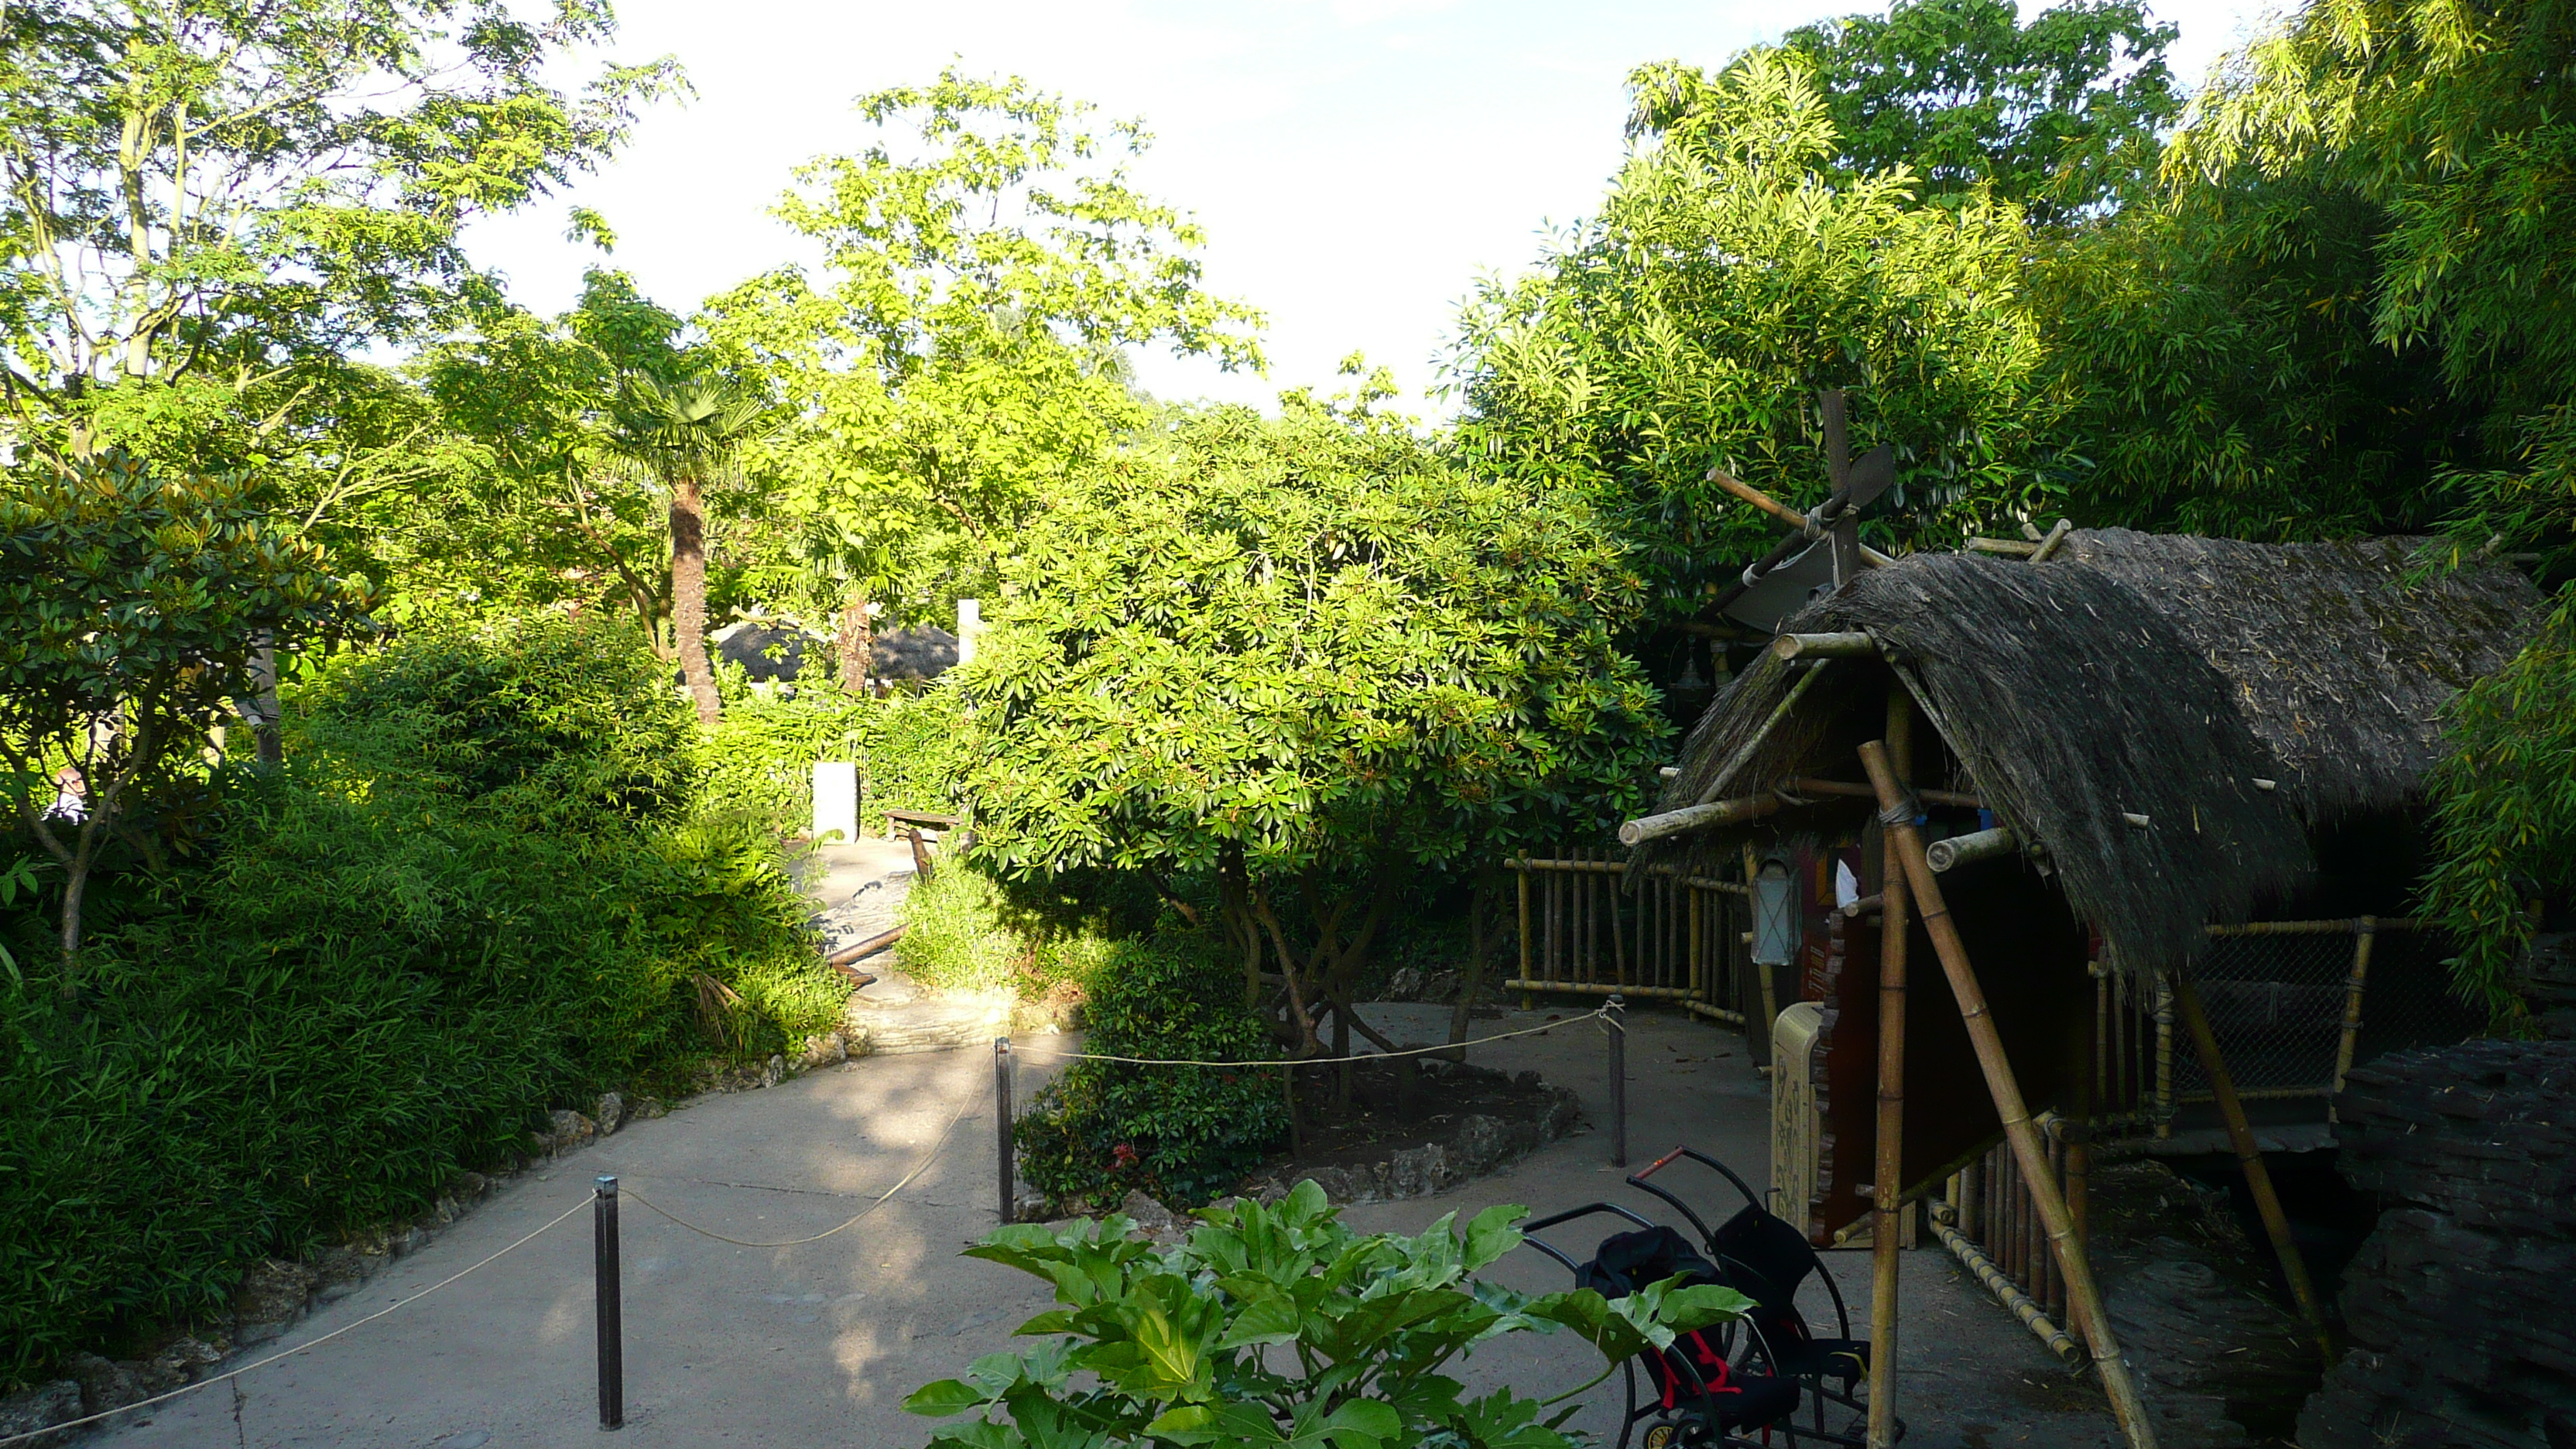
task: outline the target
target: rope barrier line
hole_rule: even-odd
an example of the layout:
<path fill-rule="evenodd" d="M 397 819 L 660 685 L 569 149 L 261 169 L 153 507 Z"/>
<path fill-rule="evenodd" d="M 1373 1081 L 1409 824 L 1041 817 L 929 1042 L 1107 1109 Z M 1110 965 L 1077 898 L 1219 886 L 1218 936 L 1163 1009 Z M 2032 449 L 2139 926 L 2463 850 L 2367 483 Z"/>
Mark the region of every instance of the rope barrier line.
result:
<path fill-rule="evenodd" d="M 1469 1047 L 1552 1031 L 1607 1017 L 1611 1009 L 1607 1005 L 1585 1015 L 1526 1029 L 1458 1042 L 1342 1057 L 1224 1061 L 1184 1059 L 1153 1059 L 1081 1052 L 1052 1052 L 1015 1042 L 1014 1053 L 1036 1059 L 1056 1061 L 1088 1060 L 1133 1065 L 1210 1067 L 1244 1069 L 1304 1067 L 1385 1060 L 1459 1050 Z"/>
<path fill-rule="evenodd" d="M 815 1235 L 778 1242 L 753 1242 L 734 1238 L 689 1222 L 660 1207 L 629 1184 L 623 1194 L 676 1226 L 715 1240 L 746 1248 L 768 1249 L 802 1245 L 820 1241 L 851 1227 L 875 1211 L 913 1181 L 935 1161 L 970 1106 L 974 1104 L 977 1094 L 970 1092 L 960 1097 L 958 1108 L 931 1147 L 916 1165 L 884 1193 L 842 1223 Z"/>
<path fill-rule="evenodd" d="M 593 1199 L 587 1196 L 548 1222 L 466 1268 L 358 1320 L 309 1341 L 238 1368 L 147 1399 L 55 1425 L 0 1438 L 0 1447 L 61 1433 L 175 1399 L 217 1384 L 228 1382 L 266 1366 L 300 1354 L 383 1317 L 435 1293 L 509 1253 L 591 1206 Z"/>

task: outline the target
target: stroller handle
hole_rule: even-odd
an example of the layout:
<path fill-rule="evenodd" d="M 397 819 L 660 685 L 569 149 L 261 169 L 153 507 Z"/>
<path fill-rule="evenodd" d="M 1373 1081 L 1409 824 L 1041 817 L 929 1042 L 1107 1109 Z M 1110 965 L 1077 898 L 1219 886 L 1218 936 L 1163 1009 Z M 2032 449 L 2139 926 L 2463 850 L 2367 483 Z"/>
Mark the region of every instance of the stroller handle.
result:
<path fill-rule="evenodd" d="M 1712 1231 L 1706 1222 L 1675 1193 L 1648 1180 L 1658 1172 L 1678 1160 L 1688 1159 L 1711 1169 L 1724 1176 L 1743 1196 L 1748 1204 L 1758 1208 L 1763 1206 L 1760 1198 L 1743 1178 L 1718 1159 L 1685 1145 L 1679 1145 L 1624 1181 L 1630 1185 L 1652 1194 L 1684 1215 L 1704 1241 L 1712 1241 Z"/>

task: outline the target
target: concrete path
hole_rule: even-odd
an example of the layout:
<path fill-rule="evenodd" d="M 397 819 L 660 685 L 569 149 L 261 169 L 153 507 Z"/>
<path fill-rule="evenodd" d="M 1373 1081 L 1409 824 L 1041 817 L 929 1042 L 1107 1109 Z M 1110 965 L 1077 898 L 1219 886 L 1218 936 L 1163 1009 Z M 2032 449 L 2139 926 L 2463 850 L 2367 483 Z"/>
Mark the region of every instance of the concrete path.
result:
<path fill-rule="evenodd" d="M 675 1213 L 739 1239 L 774 1240 L 821 1232 L 893 1185 L 955 1124 L 929 1168 L 867 1221 L 819 1243 L 780 1249 L 739 1248 L 670 1226 L 630 1199 L 624 1214 L 628 1445 L 921 1445 L 933 1426 L 899 1409 L 910 1390 L 1011 1343 L 1010 1331 L 1050 1299 L 1038 1281 L 958 1254 L 995 1221 L 991 1058 L 969 1051 L 861 1060 L 762 1091 L 707 1098 L 529 1173 L 352 1297 L 309 1316 L 276 1348 L 317 1338 L 469 1264 L 589 1197 L 592 1176 L 608 1172 Z M 596 1445 L 590 1221 L 588 1211 L 438 1294 L 294 1359 L 156 1409 L 94 1441 L 117 1446 L 342 1446 L 391 1449 Z M 1906 1414 L 1918 1449 L 1994 1449 L 2019 1443 L 2085 1449 L 2116 1442 L 2095 1393 L 2069 1386 L 2063 1372 L 1934 1248 L 1907 1255 Z M 1631 1041 L 1631 1161 L 1640 1165 L 1679 1141 L 1703 1147 L 1765 1186 L 1765 1097 L 1737 1035 L 1668 1015 L 1640 1014 Z M 1417 1230 L 1441 1213 L 1510 1200 L 1547 1212 L 1604 1197 L 1652 1207 L 1606 1163 L 1607 1135 L 1597 1128 L 1552 1145 L 1510 1171 L 1441 1198 L 1353 1207 L 1347 1217 L 1361 1228 Z M 1536 1070 L 1580 1093 L 1595 1124 L 1608 1120 L 1601 1036 L 1588 1024 L 1478 1050 L 1483 1065 Z M 1523 1392 L 1571 1387 L 1593 1372 L 1586 1350 L 1555 1337 L 1489 1345 L 1466 1369 L 1478 1389 L 1506 1382 Z M 1393 1037 L 1435 1040 L 1448 1008 L 1386 1005 L 1369 1012 Z M 1497 1275 L 1532 1290 L 1562 1286 L 1562 1271 L 1524 1250 Z M 1866 1254 L 1833 1254 L 1846 1296 L 1865 1317 Z M 1616 1377 L 1575 1424 L 1609 1428 Z M 1545 1023 L 1545 1011 L 1476 1023 L 1480 1033 Z M 1704 1199 L 1728 1211 L 1731 1196 L 1711 1180 Z M 1023 1099 L 1045 1073 L 1023 1066 Z"/>

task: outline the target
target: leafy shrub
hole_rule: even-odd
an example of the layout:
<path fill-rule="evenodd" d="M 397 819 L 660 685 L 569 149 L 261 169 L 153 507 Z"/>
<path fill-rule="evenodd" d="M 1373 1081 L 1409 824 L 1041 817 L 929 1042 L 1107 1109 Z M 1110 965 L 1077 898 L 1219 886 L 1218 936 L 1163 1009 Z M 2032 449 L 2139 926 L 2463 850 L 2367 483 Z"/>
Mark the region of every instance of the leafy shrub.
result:
<path fill-rule="evenodd" d="M 664 679 L 668 669 L 623 629 L 550 615 L 420 630 L 392 649 L 338 660 L 299 703 L 324 738 L 317 743 L 352 771 L 401 775 L 424 787 L 473 798 L 515 788 L 517 804 L 553 812 L 605 809 L 637 819 L 669 819 L 695 800 L 696 766 L 690 710 Z"/>
<path fill-rule="evenodd" d="M 107 895 L 85 964 L 89 989 L 68 1003 L 26 951 L 0 985 L 0 1381 L 149 1323 L 219 1311 L 247 1263 L 427 1208 L 449 1178 L 523 1152 L 544 1108 L 588 1104 L 602 1088 L 678 1091 L 709 1050 L 763 1055 L 833 1021 L 846 991 L 818 962 L 772 836 L 749 814 L 703 808 L 691 789 L 684 711 L 651 656 L 565 624 L 416 636 L 380 654 L 340 660 L 296 704 L 286 770 L 272 777 L 217 772 L 215 823 L 183 867 L 147 884 L 128 874 Z M 14 943 L 41 931 L 44 902 L 12 890 L 0 919 Z"/>
<path fill-rule="evenodd" d="M 1613 1301 L 1588 1288 L 1533 1297 L 1470 1278 L 1519 1244 L 1522 1206 L 1496 1206 L 1478 1214 L 1460 1235 L 1449 1213 L 1418 1237 L 1353 1233 L 1310 1180 L 1274 1208 L 1248 1202 L 1206 1211 L 1186 1242 L 1161 1252 L 1134 1237 L 1129 1220 L 1082 1221 L 1065 1230 L 1007 1225 L 967 1252 L 1052 1282 L 1061 1306 L 1026 1321 L 1019 1334 L 1053 1336 L 1038 1349 L 980 1357 L 963 1378 L 930 1383 L 905 1400 L 912 1412 L 941 1417 L 977 1412 L 980 1421 L 933 1437 L 932 1449 L 1131 1444 L 1261 1444 L 1366 1449 L 1402 1444 L 1467 1449 L 1568 1449 L 1557 1428 L 1572 1410 L 1541 1422 L 1547 1408 L 1586 1391 L 1633 1355 L 1670 1346 L 1678 1335 L 1741 1314 L 1751 1303 L 1732 1289 L 1669 1279 Z M 1564 1328 L 1596 1348 L 1604 1367 L 1593 1380 L 1544 1401 L 1503 1388 L 1472 1401 L 1443 1369 L 1492 1337 Z"/>
<path fill-rule="evenodd" d="M 816 761 L 837 760 L 859 764 L 867 782 L 862 801 L 862 828 L 882 832 L 887 808 L 955 812 L 966 761 L 958 741 L 960 710 L 956 689 L 946 686 L 874 700 L 817 684 L 785 697 L 777 693 L 748 694 L 728 703 L 724 717 L 706 737 L 703 753 L 707 796 L 757 811 L 796 830 L 811 820 L 811 770 Z"/>
<path fill-rule="evenodd" d="M 1279 1076 L 1273 1070 L 1146 1066 L 1077 1061 L 1038 1095 L 1018 1134 L 1024 1175 L 1049 1196 L 1118 1200 L 1133 1189 L 1180 1207 L 1208 1202 L 1229 1190 L 1288 1134 L 1288 1118 Z M 1089 981 L 1085 1018 L 1089 1051 L 1121 1056 L 1220 1061 L 1269 1061 L 1279 1054 L 1262 1022 L 1242 1005 L 1239 968 L 1199 937 L 1169 936 L 1148 941 L 1107 941 Z"/>

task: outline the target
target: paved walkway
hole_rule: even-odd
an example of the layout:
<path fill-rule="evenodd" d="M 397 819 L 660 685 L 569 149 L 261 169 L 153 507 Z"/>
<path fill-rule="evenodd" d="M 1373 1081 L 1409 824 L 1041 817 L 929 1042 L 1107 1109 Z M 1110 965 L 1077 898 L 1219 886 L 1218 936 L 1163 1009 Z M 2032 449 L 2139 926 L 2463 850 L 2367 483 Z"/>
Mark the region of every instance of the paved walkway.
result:
<path fill-rule="evenodd" d="M 818 1243 L 783 1249 L 740 1249 L 671 1226 L 630 1200 L 624 1233 L 628 1445 L 920 1445 L 933 1426 L 899 1409 L 911 1389 L 1012 1344 L 1010 1330 L 1049 1299 L 1037 1280 L 957 1254 L 995 1221 L 991 1058 L 967 1051 L 862 1060 L 763 1091 L 707 1098 L 530 1172 L 349 1299 L 315 1312 L 274 1348 L 312 1340 L 464 1267 L 589 1197 L 592 1175 L 608 1172 L 679 1215 L 741 1239 L 776 1240 L 822 1231 L 888 1189 L 954 1125 L 928 1169 L 864 1223 Z M 465 1449 L 596 1444 L 590 1225 L 588 1211 L 436 1295 L 273 1368 L 157 1408 L 93 1441 L 118 1446 L 331 1446 Z M 1906 1442 L 1924 1449 L 2110 1445 L 2109 1419 L 1933 1248 L 1907 1255 Z M 1763 1092 L 1738 1036 L 1666 1014 L 1636 1017 L 1631 1047 L 1632 1159 L 1639 1163 L 1684 1140 L 1734 1163 L 1760 1188 L 1768 1151 Z M 1505 1173 L 1440 1198 L 1353 1207 L 1347 1216 L 1360 1228 L 1417 1230 L 1442 1212 L 1511 1200 L 1545 1212 L 1606 1196 L 1646 1205 L 1606 1163 L 1607 1136 L 1595 1129 L 1552 1145 Z M 1608 1120 L 1601 1037 L 1587 1024 L 1479 1050 L 1484 1065 L 1537 1070 L 1579 1092 L 1594 1123 Z M 1570 1387 L 1593 1371 L 1565 1340 L 1525 1338 L 1489 1345 L 1467 1368 L 1478 1386 Z M 1370 1011 L 1394 1037 L 1432 1040 L 1447 1008 L 1386 1005 Z M 1525 1251 L 1501 1275 L 1528 1288 L 1560 1287 L 1559 1271 Z M 1865 1313 L 1866 1254 L 1834 1254 L 1846 1295 Z M 1545 1023 L 1545 1011 L 1477 1023 L 1480 1033 Z M 1607 1428 L 1609 1412 L 1596 1402 L 1576 1427 Z M 1024 1096 L 1045 1073 L 1023 1067 Z"/>

